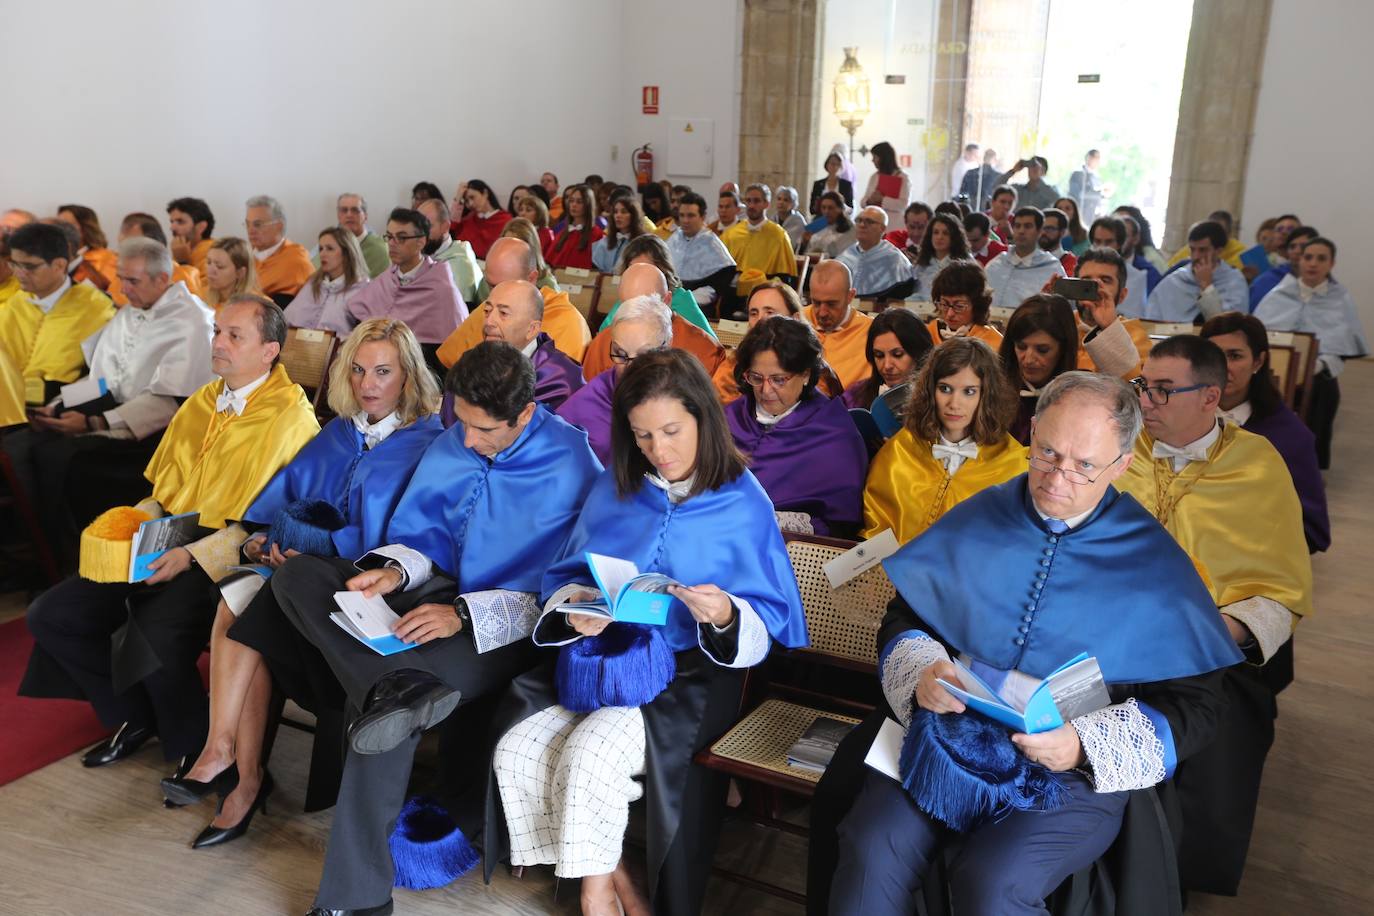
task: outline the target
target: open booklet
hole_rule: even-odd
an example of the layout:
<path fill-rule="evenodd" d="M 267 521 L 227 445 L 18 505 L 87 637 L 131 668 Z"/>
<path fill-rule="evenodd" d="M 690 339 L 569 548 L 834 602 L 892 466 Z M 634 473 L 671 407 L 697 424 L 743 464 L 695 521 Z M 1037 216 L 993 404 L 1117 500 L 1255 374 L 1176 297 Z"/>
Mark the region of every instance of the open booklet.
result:
<path fill-rule="evenodd" d="M 641 573 L 633 562 L 588 552 L 585 557 L 593 577 L 602 593 L 602 598 L 591 601 L 562 603 L 555 608 L 562 613 L 575 613 L 606 617 L 616 621 L 650 625 L 662 625 L 666 623 L 669 609 L 674 599 L 667 591 L 669 586 L 682 584 L 666 576 L 655 573 Z"/>
<path fill-rule="evenodd" d="M 151 563 L 173 548 L 186 545 L 197 539 L 199 528 L 199 512 L 192 512 L 151 519 L 142 523 L 131 541 L 129 582 L 134 583 L 142 581 L 152 576 L 154 571 L 150 567 Z"/>
<path fill-rule="evenodd" d="M 386 603 L 382 597 L 375 595 L 369 598 L 359 591 L 341 591 L 334 593 L 334 600 L 341 610 L 330 614 L 331 620 L 359 641 L 380 655 L 386 656 L 417 648 L 421 643 L 407 643 L 393 634 L 392 628 L 400 618 Z"/>
<path fill-rule="evenodd" d="M 1001 724 L 1020 732 L 1030 734 L 1053 730 L 1070 720 L 1110 705 L 1111 701 L 1097 659 L 1082 653 L 1062 665 L 1043 680 L 1026 701 L 1024 707 L 1008 702 L 957 659 L 953 660 L 962 688 L 942 678 L 938 679 L 941 684 L 969 707 Z"/>

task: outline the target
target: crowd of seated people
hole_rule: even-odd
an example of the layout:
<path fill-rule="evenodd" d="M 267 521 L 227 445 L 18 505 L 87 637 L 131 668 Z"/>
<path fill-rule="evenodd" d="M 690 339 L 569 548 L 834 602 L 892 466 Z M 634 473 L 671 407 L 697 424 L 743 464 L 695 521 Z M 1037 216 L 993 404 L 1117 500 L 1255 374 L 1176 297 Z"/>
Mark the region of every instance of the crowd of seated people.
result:
<path fill-rule="evenodd" d="M 880 719 L 896 719 L 912 742 L 952 741 L 941 722 L 975 715 L 944 685 L 970 672 L 1018 698 L 1080 648 L 1098 657 L 1112 703 L 1039 734 L 1014 733 L 1005 751 L 1055 785 L 1052 818 L 1019 811 L 954 827 L 964 847 L 946 879 L 963 912 L 1037 911 L 1047 894 L 1113 846 L 1135 792 L 1176 792 L 1184 815 L 1170 824 L 1186 889 L 1234 895 L 1242 873 L 1279 691 L 1292 679 L 1292 633 L 1312 607 L 1310 555 L 1332 543 L 1321 471 L 1330 465 L 1343 362 L 1369 354 L 1351 292 L 1335 278 L 1337 244 L 1291 215 L 1273 218 L 1247 251 L 1223 211 L 1195 223 L 1172 261 L 1162 256 L 1138 207 L 1085 213 L 1048 183 L 1040 156 L 989 177 L 985 208 L 918 202 L 890 144 L 879 143 L 866 189 L 838 146 L 804 207 L 795 187 L 729 183 L 712 196 L 669 182 L 626 187 L 594 175 L 562 187 L 552 171 L 502 198 L 482 179 L 463 181 L 452 199 L 422 180 L 374 232 L 363 196 L 345 191 L 311 252 L 288 237 L 284 208 L 268 194 L 244 202 L 243 237 L 219 234 L 207 203 L 187 196 L 166 205 L 170 236 L 150 213 L 129 213 L 112 248 L 91 208 L 66 204 L 47 220 L 15 208 L 0 218 L 0 440 L 7 491 L 40 513 L 25 537 L 53 555 L 64 578 L 38 593 L 26 612 L 35 645 L 19 690 L 28 697 L 86 699 L 111 734 L 81 757 L 86 768 L 116 765 L 156 737 L 170 772 L 160 785 L 169 807 L 218 802 L 195 848 L 242 839 L 276 787 L 269 767 L 274 697 L 290 697 L 318 721 L 308 806 L 335 808 L 313 913 L 387 914 L 404 867 L 392 842 L 421 735 L 459 722 L 467 746 L 451 762 L 470 791 L 448 801 L 471 864 L 548 867 L 580 882 L 583 913 L 699 912 L 728 783 L 693 760 L 736 720 L 747 670 L 808 641 L 806 615 L 783 537 L 895 540 L 884 566 L 898 593 L 878 633 L 880 709 L 844 741 L 817 789 L 808 875 L 812 912 L 909 913 L 952 823 L 944 801 L 859 766 Z M 91 558 L 122 518 L 197 513 L 195 531 L 152 562 L 145 581 L 100 577 Z M 667 577 L 658 625 L 630 622 L 595 608 L 605 582 L 597 556 Z M 377 653 L 319 611 L 345 590 L 391 608 L 397 653 Z M 1312 334 L 1316 353 L 1300 417 L 1272 377 L 1274 331 Z M 313 403 L 283 361 L 292 327 L 332 334 L 338 346 Z M 594 314 L 576 306 L 559 280 L 567 270 L 601 284 Z M 625 844 L 629 809 L 641 800 L 649 816 L 643 844 Z M 507 641 L 489 645 L 492 615 L 520 623 Z M 1107 629 L 1092 609 L 1118 600 Z M 209 645 L 208 690 L 196 662 Z"/>

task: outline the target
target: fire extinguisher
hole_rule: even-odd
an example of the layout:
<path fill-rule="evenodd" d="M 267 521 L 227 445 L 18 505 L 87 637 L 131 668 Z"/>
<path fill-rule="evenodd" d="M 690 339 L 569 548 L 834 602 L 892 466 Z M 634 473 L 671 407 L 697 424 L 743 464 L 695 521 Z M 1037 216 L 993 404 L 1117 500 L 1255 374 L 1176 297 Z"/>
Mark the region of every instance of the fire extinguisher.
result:
<path fill-rule="evenodd" d="M 637 182 L 640 186 L 653 182 L 654 156 L 648 143 L 634 151 L 632 159 Z"/>

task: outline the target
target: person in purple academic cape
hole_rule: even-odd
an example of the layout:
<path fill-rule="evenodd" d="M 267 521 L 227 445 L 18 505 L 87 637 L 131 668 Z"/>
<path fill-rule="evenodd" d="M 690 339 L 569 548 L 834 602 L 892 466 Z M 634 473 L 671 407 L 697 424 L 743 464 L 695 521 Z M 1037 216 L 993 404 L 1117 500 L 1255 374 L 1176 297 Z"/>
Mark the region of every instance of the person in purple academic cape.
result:
<path fill-rule="evenodd" d="M 428 237 L 429 221 L 421 212 L 397 207 L 390 214 L 384 236 L 392 266 L 376 278 L 348 303 L 350 319 L 356 323 L 380 316 L 405 321 L 422 344 L 441 344 L 468 317 L 468 310 L 453 280 L 448 264 L 436 262 L 423 254 L 423 247 Z"/>
<path fill-rule="evenodd" d="M 542 331 L 544 300 L 538 288 L 528 281 L 517 280 L 498 283 L 482 307 L 484 311 L 483 341 L 501 340 L 518 349 L 532 364 L 536 372 L 535 401 L 554 412 L 575 392 L 585 385 L 580 366 L 557 349 L 551 337 Z M 445 428 L 452 426 L 456 419 L 452 393 L 445 393 L 441 415 Z"/>
<path fill-rule="evenodd" d="M 587 432 L 591 448 L 604 465 L 609 463 L 611 456 L 611 406 L 614 387 L 621 374 L 637 358 L 646 353 L 670 348 L 672 341 L 672 312 L 658 295 L 641 295 L 622 301 L 610 329 L 610 356 L 612 367 L 594 377 L 564 402 L 556 411 L 559 416 Z"/>
<path fill-rule="evenodd" d="M 743 338 L 736 352 L 735 379 L 744 396 L 726 406 L 726 415 L 736 446 L 749 458 L 751 470 L 771 498 L 782 530 L 807 534 L 853 536 L 862 518 L 862 495 L 868 467 L 867 448 L 842 399 L 830 399 L 816 390 L 822 367 L 822 346 L 809 324 L 778 316 L 762 320 Z"/>
<path fill-rule="evenodd" d="M 1257 317 L 1236 312 L 1226 312 L 1207 321 L 1201 329 L 1201 336 L 1210 339 L 1221 348 L 1227 359 L 1228 375 L 1220 404 L 1221 413 L 1246 430 L 1267 438 L 1286 462 L 1302 507 L 1304 530 L 1310 553 L 1324 551 L 1330 546 L 1331 537 L 1324 483 L 1318 468 L 1315 435 L 1283 401 L 1270 373 L 1268 336 L 1264 325 Z"/>
<path fill-rule="evenodd" d="M 849 386 L 843 393 L 843 402 L 847 407 L 869 409 L 877 397 L 913 378 L 920 364 L 933 347 L 928 329 L 914 313 L 904 308 L 893 308 L 879 313 L 870 324 L 866 344 L 867 358 L 872 370 L 870 376 Z"/>

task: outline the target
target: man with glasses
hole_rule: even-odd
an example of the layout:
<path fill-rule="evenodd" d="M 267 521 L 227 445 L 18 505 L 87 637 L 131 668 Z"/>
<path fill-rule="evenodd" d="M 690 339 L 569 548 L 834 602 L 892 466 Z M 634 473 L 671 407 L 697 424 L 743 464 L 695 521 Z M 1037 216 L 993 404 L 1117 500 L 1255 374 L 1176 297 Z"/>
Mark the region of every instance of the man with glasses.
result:
<path fill-rule="evenodd" d="M 870 206 L 862 209 L 854 218 L 856 242 L 836 258 L 849 269 L 858 297 L 883 300 L 903 299 L 914 291 L 915 281 L 912 262 L 892 243 L 883 238 L 887 223 L 887 212 L 880 207 Z"/>
<path fill-rule="evenodd" d="M 1245 861 L 1264 760 L 1274 735 L 1275 695 L 1292 677 L 1291 634 L 1300 617 L 1312 611 L 1312 578 L 1300 503 L 1284 461 L 1268 441 L 1216 416 L 1227 377 L 1226 357 L 1212 341 L 1184 334 L 1155 344 L 1136 383 L 1145 429 L 1134 446 L 1134 459 L 1118 484 L 1163 524 L 1204 573 L 1219 617 L 1246 658 L 1227 669 L 1223 683 L 1228 706 L 1214 743 L 1180 768 L 1176 780 L 1184 815 L 1180 865 L 1184 887 L 1214 893 L 1235 895 Z"/>
<path fill-rule="evenodd" d="M 1082 651 L 1097 658 L 1111 703 L 1103 708 L 1075 714 L 1062 726 L 1035 734 L 1010 735 L 1018 755 L 1059 775 L 1063 803 L 1044 811 L 1010 811 L 959 834 L 960 851 L 947 877 L 962 913 L 1042 913 L 1044 899 L 1068 876 L 1098 860 L 1116 839 L 1131 793 L 1166 781 L 1176 764 L 1206 746 L 1222 708 L 1221 671 L 1240 659 L 1190 558 L 1140 505 L 1110 486 L 1130 469 L 1142 414 L 1132 391 L 1122 380 L 1071 370 L 1054 379 L 1041 395 L 1032 428 L 1028 473 L 969 497 L 883 564 L 898 592 L 879 631 L 879 676 L 890 714 L 908 728 L 939 717 L 967 715 L 965 705 L 938 682 L 959 682 L 954 656 L 1004 697 L 1027 697 L 1040 680 Z M 828 896 L 832 915 L 913 913 L 928 866 L 952 834 L 908 794 L 899 782 L 861 765 L 843 745 L 817 790 L 818 809 L 842 815 L 837 834 L 813 817 L 809 895 Z M 1160 889 L 1152 910 L 1168 910 L 1167 881 L 1141 885 Z"/>
<path fill-rule="evenodd" d="M 615 385 L 625 370 L 636 359 L 646 353 L 669 348 L 674 342 L 673 313 L 659 294 L 633 296 L 623 300 L 610 328 L 600 333 L 610 335 L 610 367 L 597 375 L 565 401 L 556 412 L 560 417 L 586 431 L 592 450 L 603 464 L 609 466 L 611 455 L 611 405 Z"/>
<path fill-rule="evenodd" d="M 448 267 L 422 254 L 429 235 L 429 220 L 419 211 L 396 207 L 389 215 L 384 238 L 392 266 L 363 289 L 349 303 L 350 316 L 359 323 L 374 318 L 388 318 L 404 321 L 422 344 L 439 345 L 468 317 L 468 311 Z"/>
<path fill-rule="evenodd" d="M 68 274 L 71 253 L 67 235 L 57 226 L 36 222 L 17 228 L 8 238 L 10 252 L 7 264 L 17 279 L 22 293 L 12 296 L 0 315 L 0 359 L 7 360 L 14 394 L 0 412 L 0 426 L 9 426 L 25 422 L 24 405 L 40 406 L 55 398 L 61 385 L 75 381 L 81 376 L 86 362 L 80 344 L 112 318 L 115 311 L 108 296 L 88 284 L 73 283 Z"/>
<path fill-rule="evenodd" d="M 256 260 L 256 272 L 259 286 L 263 293 L 284 307 L 309 280 L 315 269 L 305 248 L 285 237 L 286 217 L 280 204 L 275 198 L 265 195 L 251 197 L 246 203 L 245 229 Z"/>
<path fill-rule="evenodd" d="M 362 195 L 350 192 L 339 195 L 336 201 L 336 212 L 339 226 L 347 229 L 353 233 L 359 244 L 370 277 L 375 278 L 388 268 L 390 264 L 387 243 L 367 226 L 367 204 Z M 319 263 L 318 250 L 312 258 L 312 263 L 317 270 Z"/>
<path fill-rule="evenodd" d="M 825 360 L 834 371 L 845 389 L 871 374 L 867 353 L 867 335 L 873 318 L 851 307 L 856 294 L 849 267 L 841 260 L 824 260 L 819 263 L 811 275 L 808 306 L 803 310 L 803 317 L 817 333 L 821 341 Z"/>
<path fill-rule="evenodd" d="M 1011 222 L 1012 248 L 993 259 L 985 268 L 989 283 L 994 289 L 993 308 L 1016 308 L 1028 297 L 1038 292 L 1053 278 L 1066 277 L 1067 273 L 1059 259 L 1052 254 L 1041 249 L 1039 244 L 1044 222 L 1044 213 L 1035 207 L 1025 206 L 1017 209 Z"/>

